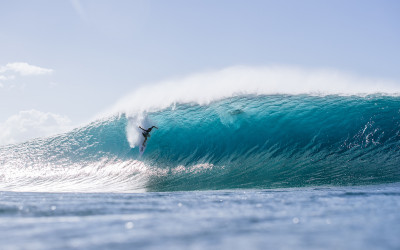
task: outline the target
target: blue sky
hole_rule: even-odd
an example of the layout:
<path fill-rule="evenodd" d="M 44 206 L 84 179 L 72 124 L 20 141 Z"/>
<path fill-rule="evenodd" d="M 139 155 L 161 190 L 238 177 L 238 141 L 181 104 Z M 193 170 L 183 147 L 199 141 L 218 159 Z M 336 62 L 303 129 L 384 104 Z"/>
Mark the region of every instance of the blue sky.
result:
<path fill-rule="evenodd" d="M 35 0 L 0 1 L 0 129 L 7 130 L 10 135 L 18 134 L 17 124 L 21 125 L 22 120 L 32 124 L 30 128 L 40 134 L 35 127 L 40 125 L 39 118 L 48 121 L 51 126 L 67 127 L 90 120 L 94 115 L 111 106 L 123 96 L 141 86 L 172 78 L 210 70 L 217 70 L 237 65 L 258 66 L 274 64 L 291 65 L 308 68 L 328 68 L 356 74 L 365 77 L 378 77 L 400 82 L 400 1 L 320 1 L 316 0 L 254 1 L 221 0 L 217 1 L 129 1 L 81 0 L 67 1 Z"/>

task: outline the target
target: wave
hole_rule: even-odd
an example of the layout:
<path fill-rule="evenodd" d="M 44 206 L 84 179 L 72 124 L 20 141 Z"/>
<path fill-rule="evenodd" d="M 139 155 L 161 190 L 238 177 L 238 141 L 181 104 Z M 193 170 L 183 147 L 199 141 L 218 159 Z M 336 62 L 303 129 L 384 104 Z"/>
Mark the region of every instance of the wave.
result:
<path fill-rule="evenodd" d="M 332 95 L 287 94 L 259 95 L 246 94 L 232 97 L 226 97 L 204 104 L 191 102 L 172 105 L 158 109 L 136 112 L 125 112 L 98 120 L 88 125 L 60 135 L 32 140 L 25 143 L 0 147 L 0 190 L 13 191 L 86 192 L 125 192 L 255 188 L 268 188 L 331 185 L 358 185 L 400 182 L 400 97 L 383 95 L 350 96 Z M 137 129 L 137 125 L 148 126 L 155 123 L 160 129 L 153 131 L 145 153 L 141 158 L 137 147 L 141 134 Z"/>

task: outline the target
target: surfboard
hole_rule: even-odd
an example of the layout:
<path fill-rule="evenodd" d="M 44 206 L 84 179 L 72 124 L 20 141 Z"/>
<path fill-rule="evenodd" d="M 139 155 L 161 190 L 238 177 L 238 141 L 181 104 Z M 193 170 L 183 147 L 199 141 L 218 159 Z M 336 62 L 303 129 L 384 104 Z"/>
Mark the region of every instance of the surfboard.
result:
<path fill-rule="evenodd" d="M 146 148 L 147 144 L 147 141 L 146 144 L 145 142 L 143 146 L 143 143 L 140 144 L 139 149 L 140 156 L 142 156 Z"/>

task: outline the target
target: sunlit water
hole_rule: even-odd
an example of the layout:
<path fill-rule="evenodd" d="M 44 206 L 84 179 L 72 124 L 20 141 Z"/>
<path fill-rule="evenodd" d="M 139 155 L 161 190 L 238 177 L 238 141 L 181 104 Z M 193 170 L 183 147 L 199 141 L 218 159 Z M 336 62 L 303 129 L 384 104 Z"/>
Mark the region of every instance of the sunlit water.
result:
<path fill-rule="evenodd" d="M 2 249 L 162 249 L 400 249 L 400 184 L 376 185 L 378 186 L 298 188 L 263 190 L 242 190 L 175 192 L 153 192 L 133 194 L 109 193 L 48 193 L 0 192 L 0 244 Z"/>

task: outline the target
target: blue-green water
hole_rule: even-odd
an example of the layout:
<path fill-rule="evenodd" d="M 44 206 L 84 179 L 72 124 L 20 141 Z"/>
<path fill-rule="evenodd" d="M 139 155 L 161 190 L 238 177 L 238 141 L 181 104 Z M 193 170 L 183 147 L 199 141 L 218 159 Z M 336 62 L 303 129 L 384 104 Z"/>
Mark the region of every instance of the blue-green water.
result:
<path fill-rule="evenodd" d="M 122 114 L 102 119 L 68 133 L 47 138 L 41 138 L 20 144 L 0 147 L 0 191 L 36 191 L 121 192 L 210 190 L 244 188 L 272 188 L 329 185 L 341 186 L 391 183 L 400 181 L 400 97 L 382 96 L 357 97 L 328 96 L 322 97 L 301 95 L 297 96 L 274 95 L 270 96 L 247 96 L 224 99 L 207 105 L 184 104 L 172 106 L 164 110 L 130 115 Z M 153 131 L 144 155 L 140 158 L 138 150 L 141 133 L 137 126 L 149 126 L 155 124 L 161 129 Z"/>
<path fill-rule="evenodd" d="M 400 186 L 396 184 L 374 186 L 351 187 L 294 188 L 265 190 L 240 190 L 176 192 L 152 192 L 135 194 L 105 193 L 92 194 L 86 193 L 24 193 L 0 192 L 0 237 L 1 249 L 400 249 Z"/>
<path fill-rule="evenodd" d="M 0 147 L 0 210 L 1 226 L 0 245 L 6 249 L 56 249 L 61 248 L 108 249 L 112 248 L 251 249 L 400 249 L 400 220 L 400 97 L 376 95 L 364 96 L 349 96 L 271 95 L 267 96 L 242 96 L 218 100 L 207 105 L 187 104 L 174 104 L 165 109 L 142 112 L 123 113 L 101 119 L 67 133 Z M 153 131 L 145 153 L 140 157 L 138 150 L 141 136 L 138 126 L 158 125 L 159 129 Z"/>

